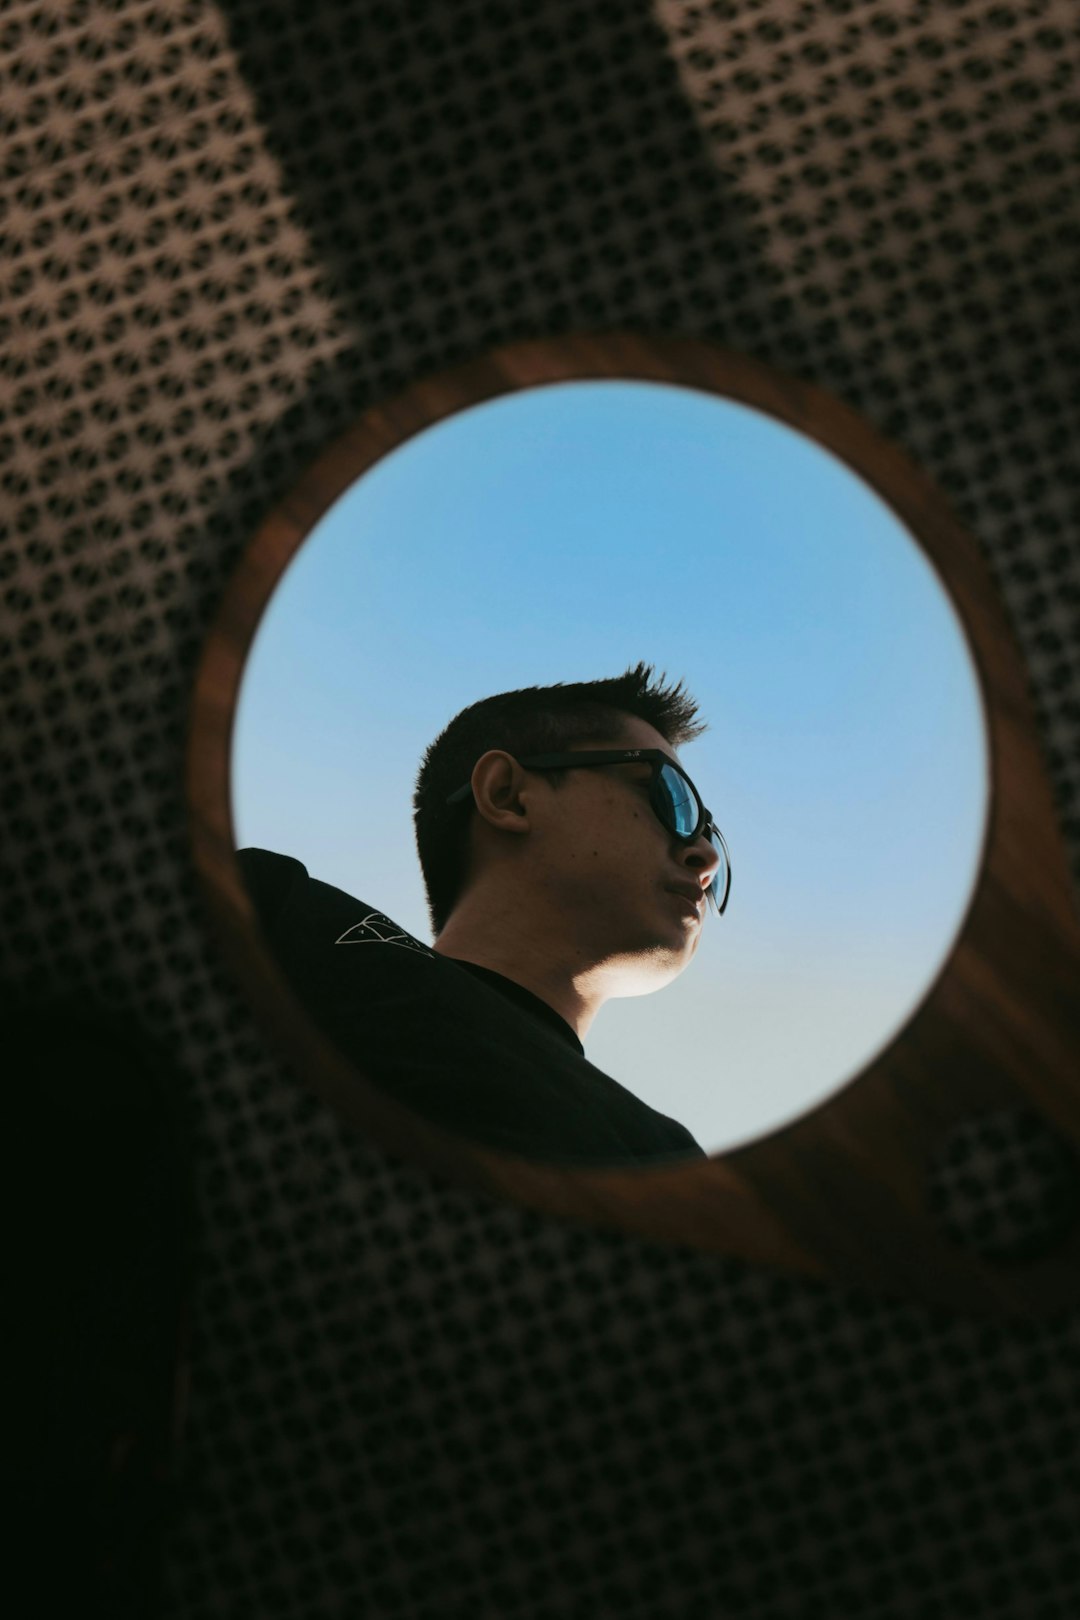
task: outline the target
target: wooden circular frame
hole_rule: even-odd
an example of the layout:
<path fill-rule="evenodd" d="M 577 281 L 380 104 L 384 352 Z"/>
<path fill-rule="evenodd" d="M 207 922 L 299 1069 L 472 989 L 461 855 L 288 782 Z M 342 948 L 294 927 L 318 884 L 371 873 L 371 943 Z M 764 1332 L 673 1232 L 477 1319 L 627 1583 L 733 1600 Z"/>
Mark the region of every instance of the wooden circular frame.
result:
<path fill-rule="evenodd" d="M 229 583 L 200 662 L 191 710 L 186 779 L 194 861 L 228 958 L 260 1017 L 308 1084 L 342 1119 L 389 1150 L 461 1182 L 551 1214 L 736 1257 L 759 1266 L 953 1310 L 1007 1317 L 1075 1307 L 1080 1298 L 1080 1225 L 1039 1261 L 1021 1266 L 993 1265 L 948 1238 L 928 1214 L 930 1162 L 951 1126 L 985 1112 L 1031 1106 L 1080 1152 L 1080 937 L 1066 861 L 1021 660 L 980 550 L 923 471 L 847 406 L 815 386 L 699 340 L 610 332 L 515 343 L 416 384 L 370 409 L 325 451 L 265 519 Z M 920 544 L 960 615 L 980 675 L 990 744 L 991 806 L 980 874 L 952 952 L 904 1027 L 856 1078 L 808 1114 L 748 1145 L 686 1166 L 639 1170 L 565 1170 L 499 1154 L 421 1120 L 370 1082 L 317 1029 L 262 942 L 235 858 L 229 786 L 233 718 L 244 664 L 264 610 L 286 566 L 331 505 L 379 459 L 445 417 L 516 390 L 582 379 L 654 381 L 699 389 L 761 410 L 822 444 L 875 489 Z"/>

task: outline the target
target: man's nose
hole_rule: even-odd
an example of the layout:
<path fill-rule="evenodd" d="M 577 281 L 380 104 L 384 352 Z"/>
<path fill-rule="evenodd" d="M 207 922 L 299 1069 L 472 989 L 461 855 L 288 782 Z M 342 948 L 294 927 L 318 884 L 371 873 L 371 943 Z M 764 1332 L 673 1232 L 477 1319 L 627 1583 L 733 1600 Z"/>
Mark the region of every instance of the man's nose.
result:
<path fill-rule="evenodd" d="M 685 865 L 696 873 L 707 873 L 710 879 L 721 863 L 721 853 L 703 831 L 697 839 L 682 848 L 682 858 Z"/>

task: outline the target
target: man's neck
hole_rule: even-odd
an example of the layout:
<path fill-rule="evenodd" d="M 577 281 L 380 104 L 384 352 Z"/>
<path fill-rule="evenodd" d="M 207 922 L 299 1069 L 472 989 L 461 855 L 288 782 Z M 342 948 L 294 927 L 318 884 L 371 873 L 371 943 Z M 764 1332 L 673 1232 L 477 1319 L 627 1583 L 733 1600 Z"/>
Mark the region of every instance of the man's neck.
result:
<path fill-rule="evenodd" d="M 605 997 L 600 982 L 603 975 L 572 955 L 562 941 L 557 947 L 533 929 L 529 939 L 522 939 L 506 915 L 497 917 L 476 905 L 461 904 L 452 915 L 434 943 L 435 953 L 492 970 L 520 985 L 546 1003 L 570 1025 L 582 1043 Z"/>

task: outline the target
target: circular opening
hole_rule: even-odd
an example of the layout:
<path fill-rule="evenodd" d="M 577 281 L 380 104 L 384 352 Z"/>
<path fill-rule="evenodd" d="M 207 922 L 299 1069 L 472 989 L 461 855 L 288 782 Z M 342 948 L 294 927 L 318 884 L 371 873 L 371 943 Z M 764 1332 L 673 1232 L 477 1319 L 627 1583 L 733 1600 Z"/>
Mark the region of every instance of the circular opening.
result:
<path fill-rule="evenodd" d="M 587 1060 L 651 1106 L 686 1126 L 709 1154 L 744 1145 L 809 1112 L 855 1077 L 902 1028 L 940 973 L 963 922 L 979 870 L 990 804 L 987 737 L 976 671 L 961 624 L 933 566 L 889 506 L 842 459 L 767 413 L 699 389 L 642 381 L 569 381 L 525 389 L 463 410 L 407 440 L 359 478 L 329 509 L 285 570 L 259 626 L 244 671 L 234 729 L 231 781 L 235 844 L 296 856 L 312 876 L 347 892 L 427 945 L 433 934 L 413 838 L 411 796 L 423 751 L 457 711 L 483 697 L 521 687 L 608 678 L 643 660 L 692 693 L 709 731 L 677 751 L 729 845 L 733 884 L 725 916 L 706 915 L 697 948 L 678 977 L 653 993 L 616 996 L 602 1007 L 583 1041 Z"/>

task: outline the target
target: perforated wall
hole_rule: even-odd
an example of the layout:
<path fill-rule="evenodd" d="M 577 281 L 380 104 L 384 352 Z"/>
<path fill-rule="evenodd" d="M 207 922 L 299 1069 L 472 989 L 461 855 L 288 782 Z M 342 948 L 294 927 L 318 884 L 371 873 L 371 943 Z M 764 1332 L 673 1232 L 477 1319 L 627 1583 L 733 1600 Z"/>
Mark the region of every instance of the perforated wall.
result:
<path fill-rule="evenodd" d="M 320 0 L 9 0 L 0 11 L 0 480 L 3 492 L 3 980 L 34 1005 L 75 989 L 122 1010 L 172 1049 L 196 1115 L 201 1264 L 183 1502 L 168 1546 L 168 1616 L 706 1616 L 1072 1617 L 1080 1600 L 1079 1319 L 991 1328 L 544 1220 L 444 1186 L 350 1138 L 266 1046 L 218 960 L 190 872 L 181 809 L 185 707 L 199 645 L 245 537 L 321 445 L 370 402 L 429 370 L 519 336 L 614 326 L 705 335 L 832 389 L 911 451 L 944 487 L 984 547 L 1026 656 L 1063 823 L 1078 861 L 1077 510 L 1078 15 L 1070 0 L 764 0 L 327 4 Z M 1031 1142 L 1024 1120 L 994 1120 L 954 1195 L 955 1230 L 991 1230 L 999 1254 L 1020 1253 L 1040 1198 L 1012 1200 L 1011 1181 Z"/>

